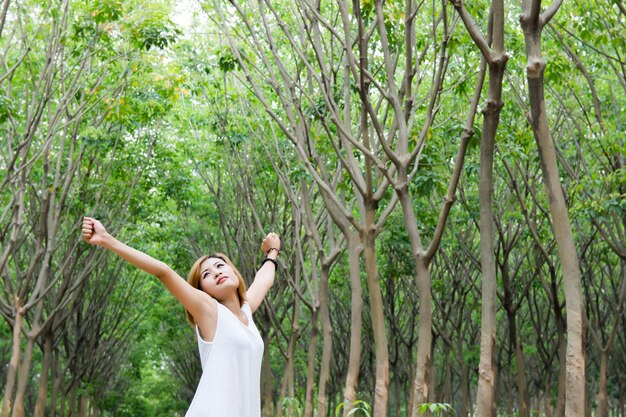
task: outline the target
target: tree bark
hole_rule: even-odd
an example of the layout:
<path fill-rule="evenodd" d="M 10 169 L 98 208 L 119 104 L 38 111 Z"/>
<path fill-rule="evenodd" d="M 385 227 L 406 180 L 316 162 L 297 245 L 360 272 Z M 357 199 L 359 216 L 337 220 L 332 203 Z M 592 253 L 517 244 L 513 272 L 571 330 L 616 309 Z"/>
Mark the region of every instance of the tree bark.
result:
<path fill-rule="evenodd" d="M 262 363 L 262 388 L 263 402 L 262 415 L 265 417 L 274 417 L 274 405 L 272 389 L 272 380 L 271 359 L 269 349 L 265 348 Z M 270 340 L 269 335 L 265 334 L 263 338 L 264 346 L 270 346 Z"/>
<path fill-rule="evenodd" d="M 508 56 L 501 49 L 498 55 L 489 62 L 489 78 L 488 97 L 486 106 L 483 110 L 484 117 L 481 144 L 479 182 L 479 189 L 481 253 L 482 289 L 480 360 L 479 369 L 477 399 L 477 414 L 484 417 L 494 416 L 496 412 L 495 391 L 496 366 L 495 361 L 496 333 L 496 304 L 497 300 L 496 289 L 495 233 L 493 218 L 493 162 L 495 138 L 502 106 L 502 82 Z M 503 8 L 497 12 L 494 4 L 494 21 L 499 13 L 504 13 Z"/>
<path fill-rule="evenodd" d="M 10 2 L 10 0 L 4 0 L 2 5 L 2 9 L 0 13 L 0 37 L 1 39 L 2 35 L 6 19 L 8 9 Z"/>
<path fill-rule="evenodd" d="M 517 334 L 517 327 L 516 320 L 517 310 L 513 305 L 513 291 L 511 287 L 511 278 L 509 275 L 509 268 L 508 261 L 505 259 L 501 269 L 502 273 L 502 278 L 504 290 L 504 308 L 506 311 L 509 327 L 509 344 L 515 356 L 516 361 L 516 380 L 518 389 L 519 401 L 519 417 L 530 417 L 527 391 L 526 386 L 526 378 L 524 361 L 524 357 L 521 344 Z"/>
<path fill-rule="evenodd" d="M 358 383 L 361 353 L 362 313 L 362 292 L 360 268 L 359 261 L 362 248 L 359 237 L 355 234 L 348 237 L 347 244 L 351 289 L 351 314 L 350 337 L 350 350 L 344 395 L 344 409 L 343 416 L 346 417 L 350 410 L 351 410 L 356 399 L 356 391 Z"/>
<path fill-rule="evenodd" d="M 279 402 L 288 397 L 291 398 L 295 398 L 294 373 L 294 365 L 296 346 L 297 341 L 300 335 L 300 299 L 295 296 L 292 320 L 291 319 L 292 327 L 288 345 L 286 363 L 284 370 L 279 397 Z M 276 416 L 281 417 L 284 411 L 281 403 Z M 293 407 L 293 403 L 289 401 L 288 412 L 291 415 L 294 411 L 290 408 Z M 295 275 L 299 275 L 298 271 Z M 299 281 L 298 277 L 295 281 Z"/>
<path fill-rule="evenodd" d="M 305 392 L 305 400 L 303 417 L 312 417 L 313 413 L 313 400 L 314 390 L 315 368 L 315 360 L 317 351 L 318 337 L 319 331 L 318 326 L 318 308 L 315 306 L 311 314 L 311 331 L 308 349 L 308 359 L 307 380 Z"/>
<path fill-rule="evenodd" d="M 580 416 L 585 412 L 585 368 L 583 306 L 579 260 L 573 236 L 567 207 L 561 186 L 556 157 L 556 152 L 549 128 L 544 93 L 544 73 L 546 64 L 542 56 L 541 43 L 541 35 L 544 25 L 554 16 L 562 1 L 557 0 L 541 15 L 541 0 L 533 1 L 531 5 L 529 0 L 523 0 L 523 13 L 520 20 L 524 35 L 527 59 L 526 71 L 531 112 L 531 124 L 540 157 L 544 183 L 551 215 L 551 226 L 556 240 L 563 273 L 563 284 L 566 304 L 567 330 L 565 407 L 565 416 Z"/>
<path fill-rule="evenodd" d="M 8 365 L 7 376 L 4 395 L 2 411 L 1 417 L 8 417 L 13 405 L 13 393 L 19 366 L 21 353 L 21 348 L 20 344 L 21 340 L 21 330 L 23 318 L 22 306 L 23 302 L 17 297 L 15 297 L 14 306 L 16 312 L 13 327 L 13 335 L 12 354 Z"/>
<path fill-rule="evenodd" d="M 46 403 L 48 395 L 48 376 L 51 370 L 52 359 L 52 335 L 46 332 L 44 340 L 44 350 L 43 363 L 40 380 L 36 404 L 34 413 L 34 417 L 44 417 Z"/>
<path fill-rule="evenodd" d="M 375 217 L 374 208 L 366 205 L 366 219 L 365 231 L 362 237 L 364 244 L 364 258 L 368 287 L 368 291 L 370 302 L 370 312 L 374 337 L 376 365 L 375 368 L 375 390 L 374 397 L 373 414 L 379 417 L 386 417 L 388 410 L 389 362 L 388 343 L 385 326 L 384 310 L 380 285 L 375 248 L 375 237 L 374 233 L 375 223 Z"/>
<path fill-rule="evenodd" d="M 56 417 L 57 403 L 58 393 L 59 393 L 62 381 L 59 370 L 60 366 L 56 357 L 52 361 L 52 391 L 50 401 L 50 411 L 48 417 Z"/>
<path fill-rule="evenodd" d="M 480 218 L 479 223 L 481 246 L 481 257 L 482 289 L 480 358 L 479 365 L 478 386 L 476 406 L 478 415 L 482 417 L 492 417 L 496 411 L 495 388 L 496 369 L 495 358 L 496 332 L 496 304 L 497 298 L 496 267 L 494 245 L 495 234 L 493 216 L 493 161 L 495 138 L 502 106 L 502 83 L 508 57 L 504 50 L 504 0 L 492 0 L 488 26 L 488 37 L 484 36 L 479 28 L 460 0 L 453 0 L 453 5 L 461 17 L 466 28 L 487 62 L 489 70 L 488 99 L 483 110 L 483 124 L 480 149 L 479 194 Z"/>
<path fill-rule="evenodd" d="M 599 377 L 598 400 L 598 410 L 597 417 L 608 417 L 609 408 L 608 407 L 607 379 L 607 366 L 608 354 L 605 349 L 600 349 L 600 373 Z"/>
<path fill-rule="evenodd" d="M 330 375 L 330 366 L 332 355 L 332 327 L 329 308 L 329 282 L 330 266 L 322 261 L 320 283 L 320 297 L 319 297 L 322 328 L 322 355 L 320 363 L 317 402 L 317 417 L 323 417 L 326 415 L 327 403 L 327 385 Z"/>

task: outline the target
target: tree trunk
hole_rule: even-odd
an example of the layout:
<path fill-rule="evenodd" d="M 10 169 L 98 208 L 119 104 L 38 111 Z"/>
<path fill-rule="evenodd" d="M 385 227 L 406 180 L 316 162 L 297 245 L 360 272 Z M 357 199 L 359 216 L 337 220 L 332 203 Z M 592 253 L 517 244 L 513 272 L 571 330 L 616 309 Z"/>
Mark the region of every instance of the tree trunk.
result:
<path fill-rule="evenodd" d="M 362 290 L 359 260 L 362 249 L 358 235 L 352 235 L 347 237 L 351 290 L 351 319 L 350 350 L 344 397 L 344 409 L 343 416 L 346 417 L 350 410 L 351 410 L 356 399 L 356 391 L 358 384 L 361 350 L 362 316 Z"/>
<path fill-rule="evenodd" d="M 493 0 L 490 8 L 487 37 L 484 36 L 479 27 L 465 8 L 461 0 L 451 1 L 459 14 L 470 35 L 480 50 L 489 67 L 488 99 L 483 110 L 483 124 L 481 140 L 479 183 L 480 228 L 482 286 L 481 329 L 480 354 L 477 399 L 477 416 L 490 417 L 495 413 L 495 385 L 496 299 L 496 266 L 494 248 L 495 231 L 493 217 L 493 159 L 495 138 L 502 106 L 502 83 L 508 57 L 504 49 L 504 0 Z"/>
<path fill-rule="evenodd" d="M 78 412 L 78 417 L 87 417 L 88 412 L 89 408 L 89 399 L 87 395 L 82 395 L 79 397 Z"/>
<path fill-rule="evenodd" d="M 68 407 L 67 408 L 67 413 L 68 417 L 77 417 L 77 392 L 78 390 L 77 383 L 74 383 L 70 391 L 69 395 L 69 399 L 66 398 Z"/>
<path fill-rule="evenodd" d="M 408 184 L 396 190 L 403 212 L 416 269 L 415 274 L 416 285 L 418 289 L 419 303 L 419 322 L 418 335 L 417 358 L 415 376 L 412 389 L 411 414 L 414 417 L 421 415 L 419 406 L 429 400 L 430 390 L 430 378 L 432 347 L 432 317 L 431 302 L 432 302 L 430 277 L 427 260 L 424 256 L 424 253 L 417 228 L 417 221 L 409 193 Z"/>
<path fill-rule="evenodd" d="M 618 378 L 618 388 L 619 396 L 618 400 L 620 416 L 622 417 L 626 417 L 626 403 L 625 399 L 626 391 L 623 386 L 621 376 L 618 375 L 617 380 Z"/>
<path fill-rule="evenodd" d="M 479 183 L 480 226 L 482 286 L 481 329 L 480 354 L 477 401 L 477 415 L 485 417 L 495 416 L 495 371 L 496 317 L 497 286 L 496 277 L 495 246 L 494 242 L 495 236 L 493 216 L 493 159 L 495 138 L 502 106 L 502 82 L 507 59 L 506 55 L 502 52 L 498 58 L 493 58 L 489 63 L 489 76 L 488 99 L 483 112 L 484 116 L 481 143 Z"/>
<path fill-rule="evenodd" d="M 262 384 L 263 406 L 262 415 L 265 417 L 274 417 L 274 406 L 272 390 L 272 382 L 271 359 L 269 349 L 266 347 L 270 346 L 270 342 L 269 335 L 263 335 L 264 346 L 265 346 L 262 364 Z"/>
<path fill-rule="evenodd" d="M 517 335 L 515 313 L 510 313 L 509 317 L 510 333 L 511 343 L 514 349 L 516 361 L 516 373 L 517 371 L 516 379 L 518 388 L 519 402 L 519 417 L 530 417 L 529 407 L 528 400 L 529 402 L 526 386 L 525 362 L 521 344 Z"/>
<path fill-rule="evenodd" d="M 373 233 L 375 222 L 375 215 L 373 206 L 366 206 L 366 219 L 365 233 L 363 234 L 364 250 L 364 257 L 370 303 L 372 325 L 374 336 L 376 369 L 375 374 L 375 388 L 373 410 L 373 415 L 380 417 L 386 417 L 388 412 L 389 360 L 387 335 L 386 335 L 384 311 L 381 288 L 380 287 L 375 248 L 375 237 Z"/>
<path fill-rule="evenodd" d="M 559 302 L 558 290 L 555 271 L 551 269 L 550 274 L 551 280 L 548 295 L 550 298 L 555 319 L 557 334 L 558 352 L 557 350 L 559 364 L 558 371 L 557 398 L 555 412 L 555 417 L 565 417 L 565 401 L 566 361 L 566 335 L 565 337 L 566 327 L 565 318 L 562 313 L 562 308 L 560 300 Z"/>
<path fill-rule="evenodd" d="M 21 350 L 20 342 L 21 340 L 21 331 L 23 316 L 21 311 L 23 302 L 19 298 L 15 297 L 15 320 L 13 326 L 13 336 L 12 353 L 8 368 L 1 417 L 8 417 L 9 413 L 11 410 L 13 402 L 13 393 L 20 360 Z"/>
<path fill-rule="evenodd" d="M 608 403 L 607 380 L 607 368 L 608 352 L 604 349 L 600 349 L 600 366 L 599 385 L 598 398 L 599 400 L 597 417 L 608 417 Z"/>
<path fill-rule="evenodd" d="M 12 417 L 25 417 L 25 404 L 24 406 L 26 390 L 30 381 L 30 372 L 32 363 L 32 359 L 34 340 L 36 336 L 28 335 L 26 341 L 26 345 L 23 358 L 18 375 L 18 381 L 15 402 L 13 408 Z M 37 323 L 38 319 L 37 317 L 33 326 L 33 333 L 36 335 L 39 327 Z M 42 307 L 40 303 L 36 314 L 38 317 Z"/>
<path fill-rule="evenodd" d="M 317 417 L 323 417 L 326 415 L 327 403 L 327 397 L 326 388 L 330 373 L 330 365 L 332 353 L 332 331 L 329 307 L 329 281 L 330 266 L 322 263 L 321 277 L 320 282 L 320 294 L 319 298 L 322 326 L 322 355 L 320 365 L 317 402 Z"/>
<path fill-rule="evenodd" d="M 60 375 L 59 366 L 58 361 L 55 360 L 56 356 L 52 361 L 52 392 L 50 400 L 50 411 L 48 417 L 56 417 L 57 400 L 61 385 L 62 379 Z"/>
<path fill-rule="evenodd" d="M 541 162 L 544 183 L 551 215 L 551 225 L 557 245 L 563 272 L 563 282 L 567 313 L 566 385 L 565 394 L 565 416 L 581 416 L 585 411 L 585 369 L 583 307 L 579 261 L 572 233 L 568 212 L 561 186 L 557 164 L 555 147 L 553 143 L 548 123 L 544 93 L 544 76 L 545 64 L 541 50 L 541 33 L 543 26 L 552 16 L 539 18 L 539 10 L 525 8 L 521 20 L 526 46 L 527 64 L 526 68 L 531 112 L 531 123 Z M 540 8 L 540 2 L 534 6 Z M 557 8 L 560 3 L 555 1 Z"/>
<path fill-rule="evenodd" d="M 544 411 L 545 417 L 552 417 L 552 412 L 553 408 L 552 403 L 552 399 L 550 394 L 551 390 L 550 389 L 550 384 L 549 379 L 551 378 L 546 378 L 544 389 L 543 401 L 544 407 Z"/>
<path fill-rule="evenodd" d="M 59 400 L 60 408 L 60 417 L 64 417 L 66 416 L 67 406 L 67 397 L 68 393 L 67 389 L 63 387 L 63 378 L 62 373 L 59 372 L 58 376 L 59 378 L 59 384 L 61 393 L 60 402 Z"/>
<path fill-rule="evenodd" d="M 470 412 L 470 400 L 471 396 L 470 383 L 470 372 L 469 368 L 467 364 L 463 364 L 461 371 L 461 377 L 460 381 L 462 385 L 461 388 L 461 402 L 459 416 L 468 416 Z"/>
<path fill-rule="evenodd" d="M 389 382 L 393 388 L 394 401 L 393 402 L 393 416 L 400 416 L 400 412 L 402 399 L 401 394 L 402 396 L 402 390 L 401 383 L 398 378 L 394 378 Z"/>
<path fill-rule="evenodd" d="M 2 31 L 3 33 L 4 26 L 6 19 L 7 12 L 10 2 L 10 0 L 4 0 L 3 4 L 2 5 L 2 10 L 0 13 L 0 38 L 2 35 Z"/>
<path fill-rule="evenodd" d="M 48 376 L 51 370 L 52 356 L 52 336 L 48 331 L 46 333 L 44 344 L 44 351 L 43 364 L 39 386 L 38 394 L 34 413 L 34 417 L 44 417 L 46 402 L 48 395 Z"/>
<path fill-rule="evenodd" d="M 304 409 L 303 417 L 312 417 L 313 413 L 313 400 L 314 390 L 315 368 L 315 362 L 317 350 L 318 334 L 319 333 L 318 326 L 318 310 L 315 306 L 311 316 L 311 332 L 308 351 L 309 354 L 308 359 L 308 367 Z"/>
<path fill-rule="evenodd" d="M 444 350 L 444 382 L 443 397 L 442 401 L 445 403 L 450 404 L 452 403 L 452 382 L 451 355 L 451 349 L 447 344 Z"/>
<path fill-rule="evenodd" d="M 300 302 L 298 297 L 295 297 L 292 321 L 292 327 L 287 352 L 287 361 L 284 370 L 279 397 L 279 401 L 281 401 L 287 397 L 294 398 L 295 394 L 294 387 L 294 365 L 296 344 L 300 334 L 299 320 L 300 312 Z M 281 403 L 277 411 L 277 416 L 280 417 L 283 415 L 283 407 Z M 293 403 L 289 401 L 288 410 L 289 415 L 293 414 Z"/>

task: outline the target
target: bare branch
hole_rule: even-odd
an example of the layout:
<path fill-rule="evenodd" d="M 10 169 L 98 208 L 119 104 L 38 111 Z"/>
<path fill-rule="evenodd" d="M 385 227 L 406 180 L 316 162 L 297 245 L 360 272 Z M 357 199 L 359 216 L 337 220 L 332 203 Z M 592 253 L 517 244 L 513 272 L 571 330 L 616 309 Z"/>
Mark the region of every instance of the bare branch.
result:
<path fill-rule="evenodd" d="M 464 23 L 470 35 L 489 64 L 493 62 L 493 53 L 485 37 L 480 28 L 475 22 L 473 18 L 467 11 L 463 4 L 463 0 L 451 0 L 451 2 L 457 11 Z"/>
<path fill-rule="evenodd" d="M 553 0 L 552 4 L 542 13 L 540 18 L 542 27 L 549 23 L 554 16 L 557 12 L 562 4 L 563 0 Z"/>
<path fill-rule="evenodd" d="M 442 206 L 433 238 L 424 255 L 427 263 L 432 259 L 440 245 L 448 216 L 452 205 L 455 199 L 456 191 L 464 165 L 464 161 L 468 143 L 473 134 L 473 125 L 478 106 L 486 72 L 486 59 L 482 57 L 475 88 L 470 105 L 469 113 L 462 133 L 453 173 L 449 183 L 447 193 Z"/>

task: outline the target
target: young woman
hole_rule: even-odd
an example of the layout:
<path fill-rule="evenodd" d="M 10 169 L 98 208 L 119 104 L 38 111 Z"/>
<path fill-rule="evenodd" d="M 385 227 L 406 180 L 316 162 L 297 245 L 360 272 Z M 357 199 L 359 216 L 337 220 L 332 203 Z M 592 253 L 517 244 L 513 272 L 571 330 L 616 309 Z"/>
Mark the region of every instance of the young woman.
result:
<path fill-rule="evenodd" d="M 271 232 L 262 241 L 261 248 L 265 258 L 250 287 L 246 290 L 245 283 L 240 273 L 225 255 L 218 253 L 201 257 L 193 265 L 186 281 L 164 263 L 142 252 L 128 246 L 108 234 L 102 224 L 94 218 L 84 217 L 82 228 L 82 234 L 85 241 L 111 250 L 130 263 L 157 277 L 174 296 L 185 306 L 188 319 L 195 325 L 203 373 L 193 400 L 185 417 L 260 417 L 260 372 L 264 346 L 262 339 L 251 316 L 258 308 L 273 284 L 277 264 L 276 259 L 280 250 L 280 238 Z"/>

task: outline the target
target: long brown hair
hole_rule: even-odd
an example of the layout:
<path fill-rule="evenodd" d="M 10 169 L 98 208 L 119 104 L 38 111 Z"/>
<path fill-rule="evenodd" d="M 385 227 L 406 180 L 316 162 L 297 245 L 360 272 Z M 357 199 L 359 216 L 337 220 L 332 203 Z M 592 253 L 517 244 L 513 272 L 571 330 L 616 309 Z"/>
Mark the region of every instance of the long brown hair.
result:
<path fill-rule="evenodd" d="M 200 290 L 201 273 L 200 269 L 203 262 L 210 258 L 215 258 L 220 259 L 231 267 L 239 281 L 239 285 L 237 291 L 238 298 L 241 306 L 242 306 L 246 300 L 246 291 L 247 291 L 245 282 L 242 276 L 230 259 L 225 254 L 219 253 L 214 253 L 214 254 L 202 256 L 195 262 L 191 268 L 186 281 L 193 287 Z M 192 325 L 196 325 L 196 321 L 191 313 L 186 309 L 186 315 L 187 319 Z"/>

